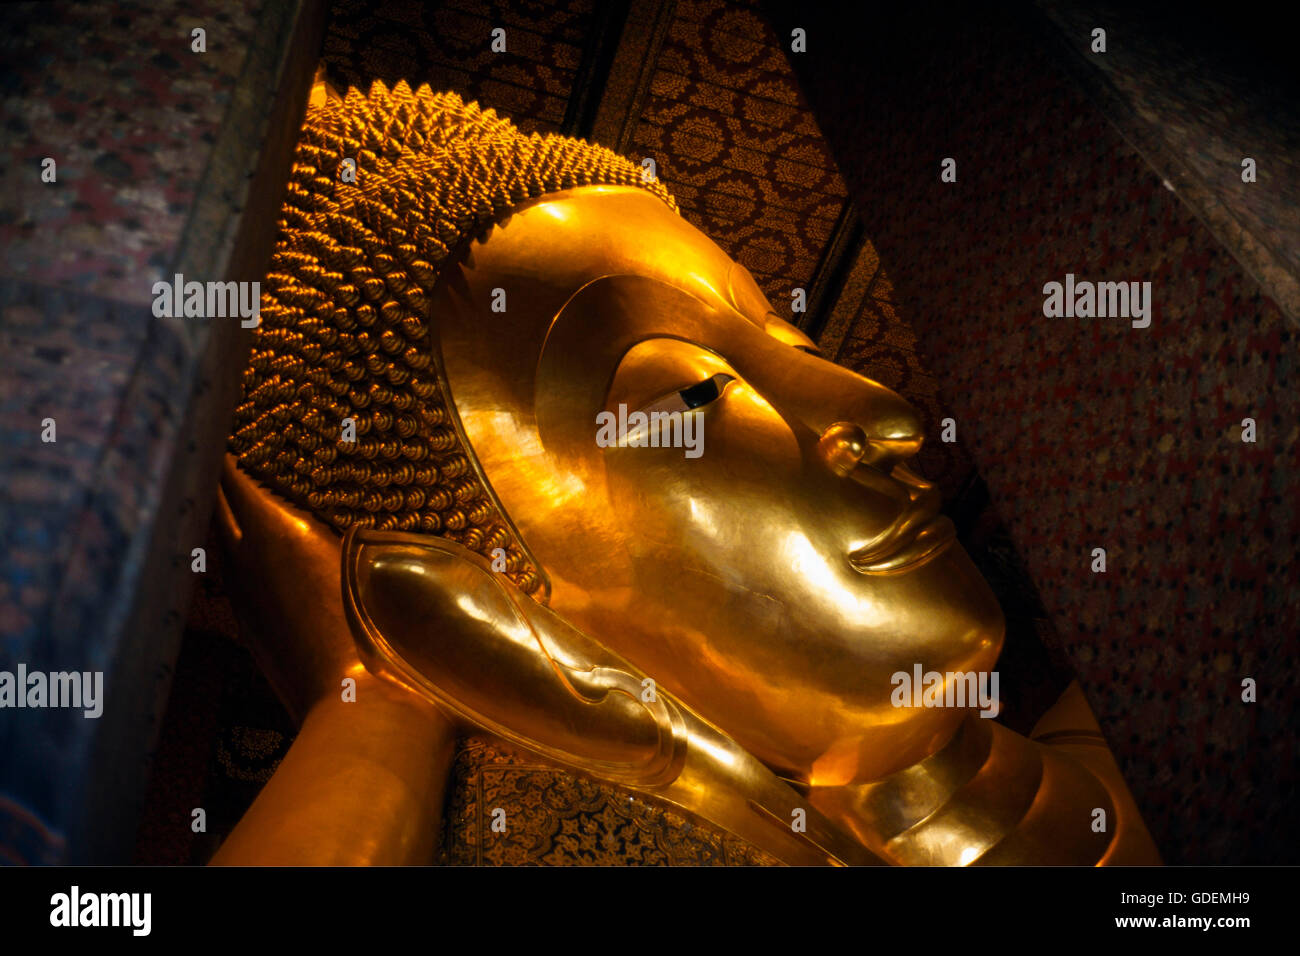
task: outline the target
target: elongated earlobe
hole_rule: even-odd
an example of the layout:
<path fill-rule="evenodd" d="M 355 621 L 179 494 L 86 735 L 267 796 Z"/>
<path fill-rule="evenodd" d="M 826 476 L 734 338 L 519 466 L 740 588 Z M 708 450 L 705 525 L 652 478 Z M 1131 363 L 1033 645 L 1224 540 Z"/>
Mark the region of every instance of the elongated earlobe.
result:
<path fill-rule="evenodd" d="M 791 863 L 879 862 L 827 821 L 794 790 L 740 746 L 693 714 L 655 681 L 492 572 L 489 562 L 455 543 L 429 536 L 353 529 L 344 539 L 343 588 L 348 617 L 367 669 L 424 696 L 463 726 L 484 730 L 571 769 L 653 795 L 699 815 Z M 787 823 L 797 809 L 806 829 L 792 831 Z"/>

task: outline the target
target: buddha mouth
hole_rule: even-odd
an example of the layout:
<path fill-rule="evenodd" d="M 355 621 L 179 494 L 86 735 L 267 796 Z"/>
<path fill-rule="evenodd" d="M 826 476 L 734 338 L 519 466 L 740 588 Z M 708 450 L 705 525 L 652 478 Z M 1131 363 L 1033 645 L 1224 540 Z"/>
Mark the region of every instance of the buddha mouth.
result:
<path fill-rule="evenodd" d="M 951 545 L 956 538 L 955 527 L 947 517 L 936 514 L 931 507 L 921 507 L 906 513 L 900 520 L 895 529 L 882 543 L 853 551 L 848 555 L 850 565 L 860 573 L 872 575 L 886 575 L 900 573 L 927 562 Z"/>

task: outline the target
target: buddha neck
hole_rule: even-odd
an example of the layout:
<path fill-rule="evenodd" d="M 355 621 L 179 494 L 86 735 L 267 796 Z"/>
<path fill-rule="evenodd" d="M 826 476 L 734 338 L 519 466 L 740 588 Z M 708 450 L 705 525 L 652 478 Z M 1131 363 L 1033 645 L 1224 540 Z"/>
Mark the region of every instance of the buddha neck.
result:
<path fill-rule="evenodd" d="M 852 832 L 867 847 L 889 861 L 907 865 L 1021 864 L 1046 863 L 1090 865 L 1103 859 L 1111 836 L 1092 830 L 1093 810 L 1103 808 L 1111 819 L 1115 811 L 1105 787 L 1083 767 L 1063 755 L 971 713 L 948 742 L 924 760 L 878 780 L 835 787 L 812 787 L 809 795 L 814 806 Z"/>

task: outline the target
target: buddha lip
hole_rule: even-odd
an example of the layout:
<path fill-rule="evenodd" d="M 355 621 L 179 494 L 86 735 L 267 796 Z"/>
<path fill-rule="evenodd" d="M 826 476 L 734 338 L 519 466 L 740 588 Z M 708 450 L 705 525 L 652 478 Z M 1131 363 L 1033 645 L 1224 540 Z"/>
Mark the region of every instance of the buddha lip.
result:
<path fill-rule="evenodd" d="M 927 561 L 949 546 L 956 538 L 955 527 L 946 516 L 938 515 L 925 522 L 911 534 L 905 532 L 890 543 L 884 554 L 879 548 L 866 552 L 860 550 L 849 555 L 849 562 L 855 570 L 865 574 L 884 575 L 897 573 L 911 568 Z"/>

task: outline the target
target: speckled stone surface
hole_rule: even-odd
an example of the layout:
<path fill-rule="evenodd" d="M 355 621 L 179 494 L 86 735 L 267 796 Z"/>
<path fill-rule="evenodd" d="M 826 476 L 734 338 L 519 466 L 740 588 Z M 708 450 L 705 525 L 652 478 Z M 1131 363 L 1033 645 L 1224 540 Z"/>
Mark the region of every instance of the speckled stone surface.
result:
<path fill-rule="evenodd" d="M 267 143 L 281 97 L 276 93 L 304 5 L 283 0 L 240 0 L 224 3 L 9 4 L 0 12 L 0 346 L 0 441 L 0 670 L 104 671 L 104 714 L 95 720 L 68 709 L 0 710 L 0 858 L 14 863 L 122 859 L 112 844 L 130 843 L 134 808 L 170 675 L 190 581 L 188 554 L 202 537 L 229 414 L 223 383 L 243 360 L 238 333 L 222 321 L 155 318 L 151 309 L 153 282 L 178 270 L 201 280 L 246 277 L 238 261 L 247 202 L 265 178 Z M 206 53 L 191 52 L 191 29 L 206 29 Z M 41 182 L 42 158 L 56 160 L 57 181 Z M 273 223 L 279 197 L 253 213 Z M 44 420 L 55 420 L 55 442 L 42 441 Z M 310 77 L 302 72 L 296 130 Z"/>
<path fill-rule="evenodd" d="M 1052 617 L 1059 644 L 1079 677 L 1166 861 L 1183 863 L 1294 863 L 1300 825 L 1294 793 L 1300 761 L 1295 730 L 1300 709 L 1300 565 L 1295 548 L 1300 536 L 1300 400 L 1297 396 L 1296 332 L 1276 303 L 1061 69 L 1053 46 L 1027 22 L 1000 8 L 971 7 L 964 15 L 928 20 L 923 10 L 898 9 L 873 20 L 873 33 L 848 30 L 828 16 L 787 9 L 821 39 L 821 55 L 797 62 L 810 102 L 827 121 L 824 130 L 930 368 Z M 1127 319 L 1046 318 L 1042 287 L 1069 274 L 1091 280 L 1151 281 L 1155 303 L 1150 329 L 1133 329 Z M 957 159 L 957 182 L 940 181 L 942 157 Z M 1240 440 L 1245 416 L 1257 422 L 1257 442 Z M 1095 547 L 1107 549 L 1106 573 L 1091 570 Z M 1246 677 L 1259 684 L 1256 703 L 1241 699 Z"/>
<path fill-rule="evenodd" d="M 75 292 L 9 280 L 0 283 L 0 344 L 7 366 L 0 384 L 0 440 L 15 453 L 2 466 L 0 610 L 0 667 L 11 672 L 20 661 L 35 671 L 113 671 L 114 648 L 106 638 L 126 615 L 142 559 L 131 546 L 147 519 L 178 424 L 172 399 L 179 389 L 182 350 L 174 337 L 160 336 L 138 317 L 139 308 Z M 87 721 L 78 710 L 15 710 L 0 711 L 0 747 L 3 789 L 53 829 L 73 811 L 80 777 L 99 721 Z M 46 443 L 40 439 L 45 419 L 54 419 L 56 442 Z"/>
<path fill-rule="evenodd" d="M 1113 125 L 1147 160 L 1292 320 L 1300 324 L 1300 105 L 1293 80 L 1290 92 L 1281 89 L 1266 75 L 1250 75 L 1223 50 L 1208 49 L 1172 31 L 1167 18 L 1140 5 L 1093 0 L 1087 3 L 1037 0 L 1081 69 L 1075 72 Z M 1092 53 L 1092 30 L 1107 29 L 1106 53 Z M 1242 181 L 1244 158 L 1256 161 L 1256 181 Z M 1258 15 L 1243 10 L 1242 17 Z"/>
<path fill-rule="evenodd" d="M 260 0 L 202 4 L 164 1 L 156 3 L 23 3 L 4 6 L 0 55 L 0 126 L 4 131 L 0 177 L 0 273 L 128 302 L 151 302 L 151 283 L 167 274 L 244 59 Z M 191 52 L 191 30 L 206 30 L 206 53 Z M 57 183 L 42 183 L 42 159 L 55 159 Z"/>

